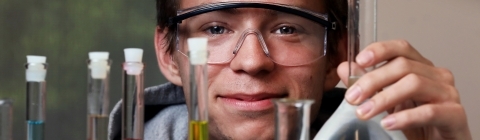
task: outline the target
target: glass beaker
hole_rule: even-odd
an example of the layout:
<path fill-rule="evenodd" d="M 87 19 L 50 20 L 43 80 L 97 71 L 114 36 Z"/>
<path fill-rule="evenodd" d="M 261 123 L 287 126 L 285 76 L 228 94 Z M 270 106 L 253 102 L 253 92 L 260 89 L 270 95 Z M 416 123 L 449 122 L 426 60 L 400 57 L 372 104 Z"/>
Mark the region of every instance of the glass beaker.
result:
<path fill-rule="evenodd" d="M 275 107 L 275 140 L 306 140 L 310 139 L 309 132 L 310 134 L 310 116 L 311 106 L 314 102 L 314 100 L 302 99 L 293 99 L 284 98 L 278 99 L 273 100 Z"/>
<path fill-rule="evenodd" d="M 323 125 L 322 129 L 318 132 L 314 139 L 315 140 L 326 140 L 324 139 L 333 140 L 382 140 L 407 140 L 402 131 L 393 131 L 385 130 L 380 124 L 381 119 L 388 115 L 386 111 L 374 117 L 369 120 L 362 120 L 358 119 L 355 113 L 357 106 L 352 105 L 344 100 L 327 122 Z"/>

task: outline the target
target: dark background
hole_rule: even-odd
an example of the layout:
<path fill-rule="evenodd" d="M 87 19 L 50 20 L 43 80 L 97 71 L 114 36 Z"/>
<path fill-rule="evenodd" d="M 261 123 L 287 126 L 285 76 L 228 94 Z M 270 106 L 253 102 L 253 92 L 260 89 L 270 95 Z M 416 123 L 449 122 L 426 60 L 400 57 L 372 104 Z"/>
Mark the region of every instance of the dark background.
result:
<path fill-rule="evenodd" d="M 144 61 L 146 66 L 145 75 L 145 87 L 161 84 L 165 81 L 158 69 L 153 44 L 153 35 L 155 27 L 155 0 L 150 0 L 10 0 L 0 0 L 0 98 L 10 98 L 14 100 L 14 122 L 13 131 L 15 140 L 25 139 L 26 129 L 25 125 L 26 115 L 25 71 L 26 55 L 42 55 L 47 56 L 48 69 L 47 73 L 46 140 L 86 140 L 86 101 L 87 67 L 88 51 L 109 51 L 113 64 L 111 69 L 110 88 L 110 110 L 121 97 L 121 64 L 124 60 L 123 49 L 132 47 L 144 49 Z"/>

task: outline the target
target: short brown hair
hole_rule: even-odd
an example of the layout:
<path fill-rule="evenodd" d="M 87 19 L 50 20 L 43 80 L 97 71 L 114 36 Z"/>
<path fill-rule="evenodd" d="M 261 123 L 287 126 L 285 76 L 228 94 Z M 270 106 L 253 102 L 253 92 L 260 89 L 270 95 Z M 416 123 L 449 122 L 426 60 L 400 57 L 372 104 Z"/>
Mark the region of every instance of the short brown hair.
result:
<path fill-rule="evenodd" d="M 347 0 L 325 0 L 329 18 L 329 22 L 336 22 L 337 28 L 333 30 L 328 31 L 327 43 L 327 56 L 332 58 L 332 55 L 337 53 L 337 48 L 339 39 L 346 33 L 346 23 L 348 15 L 347 6 Z M 168 26 L 169 18 L 176 16 L 176 12 L 179 6 L 179 0 L 156 0 L 157 21 L 157 25 L 162 31 L 166 28 L 168 28 L 168 31 L 165 37 L 165 42 L 169 45 L 163 45 L 167 47 L 166 52 L 171 54 L 174 52 L 175 46 L 176 30 L 176 26 Z M 327 60 L 332 60 L 331 58 Z M 333 63 L 338 63 L 337 61 Z"/>

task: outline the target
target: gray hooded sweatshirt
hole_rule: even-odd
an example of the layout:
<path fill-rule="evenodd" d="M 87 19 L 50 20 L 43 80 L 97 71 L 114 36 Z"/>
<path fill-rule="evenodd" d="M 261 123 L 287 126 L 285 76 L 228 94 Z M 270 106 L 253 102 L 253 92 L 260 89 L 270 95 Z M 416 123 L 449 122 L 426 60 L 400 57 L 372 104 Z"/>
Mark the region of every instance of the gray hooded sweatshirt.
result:
<path fill-rule="evenodd" d="M 145 120 L 144 133 L 144 140 L 186 140 L 188 135 L 188 112 L 182 87 L 170 83 L 166 83 L 161 85 L 152 87 L 145 89 L 145 109 L 144 122 Z M 344 97 L 345 89 L 337 88 L 323 94 L 322 105 L 319 111 L 319 114 L 315 120 L 311 125 L 311 137 L 318 132 L 324 123 L 336 109 L 342 101 Z M 121 101 L 119 101 L 112 110 L 109 121 L 109 140 L 121 140 L 121 117 L 122 113 L 121 105 Z"/>

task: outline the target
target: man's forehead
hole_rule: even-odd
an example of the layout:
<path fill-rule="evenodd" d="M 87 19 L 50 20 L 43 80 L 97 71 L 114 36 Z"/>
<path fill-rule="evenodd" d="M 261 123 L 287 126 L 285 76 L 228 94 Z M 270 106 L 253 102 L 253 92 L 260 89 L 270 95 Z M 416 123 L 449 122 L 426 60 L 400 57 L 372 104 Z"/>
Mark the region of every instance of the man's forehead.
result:
<path fill-rule="evenodd" d="M 321 13 L 325 13 L 326 11 L 324 7 L 325 7 L 324 0 L 180 0 L 180 9 L 183 9 L 192 7 L 209 3 L 224 2 L 234 1 L 257 2 L 258 2 L 279 3 L 288 5 L 295 6 L 313 11 Z"/>

